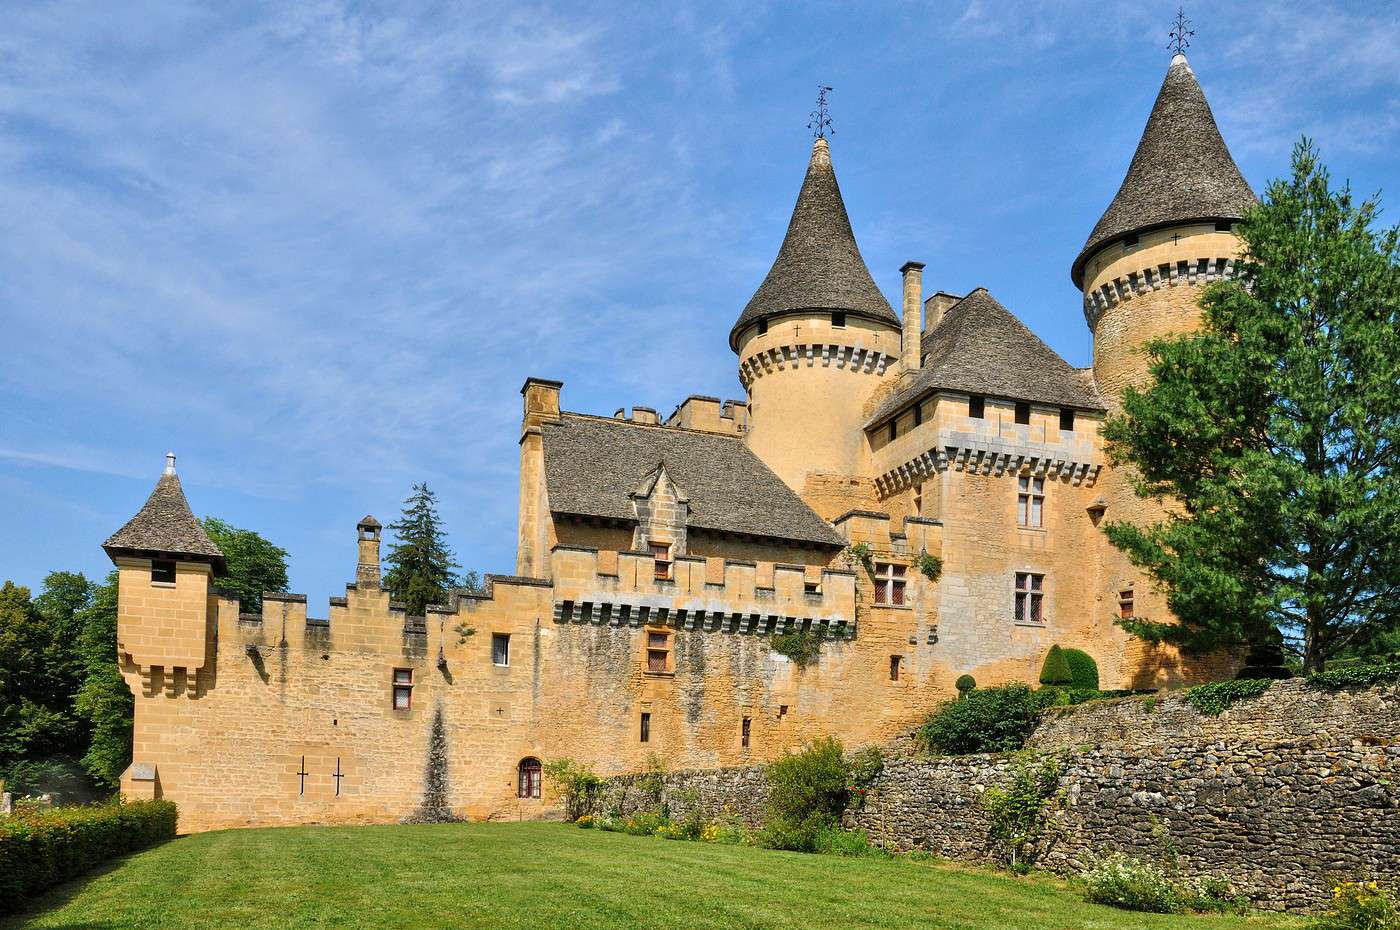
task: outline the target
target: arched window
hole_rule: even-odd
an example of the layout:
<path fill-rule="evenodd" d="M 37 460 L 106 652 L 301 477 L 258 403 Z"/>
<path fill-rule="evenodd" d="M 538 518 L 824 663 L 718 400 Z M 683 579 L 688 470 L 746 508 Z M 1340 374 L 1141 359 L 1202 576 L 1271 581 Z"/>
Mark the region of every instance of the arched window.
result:
<path fill-rule="evenodd" d="M 541 762 L 532 756 L 521 760 L 518 766 L 518 798 L 539 798 L 541 794 Z"/>

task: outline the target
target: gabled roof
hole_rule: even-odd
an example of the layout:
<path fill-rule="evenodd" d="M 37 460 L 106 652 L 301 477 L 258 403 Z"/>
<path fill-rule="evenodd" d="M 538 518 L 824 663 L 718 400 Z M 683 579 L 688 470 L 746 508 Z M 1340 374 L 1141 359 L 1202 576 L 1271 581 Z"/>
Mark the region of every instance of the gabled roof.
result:
<path fill-rule="evenodd" d="M 742 312 L 730 333 L 730 345 L 737 351 L 738 333 L 758 320 L 791 311 L 809 309 L 833 309 L 899 326 L 901 322 L 873 281 L 857 245 L 835 175 L 826 139 L 818 138 L 814 144 L 809 164 L 784 240 L 770 271 Z"/>
<path fill-rule="evenodd" d="M 1257 200 L 1234 161 L 1220 133 L 1208 103 L 1184 54 L 1173 58 L 1122 185 L 1072 265 L 1072 281 L 1082 289 L 1084 266 L 1093 252 L 1113 239 L 1184 222 L 1240 219 Z"/>
<path fill-rule="evenodd" d="M 559 420 L 542 426 L 545 472 L 550 509 L 554 513 L 632 522 L 637 520 L 631 496 L 663 466 L 671 480 L 689 497 L 689 528 L 778 539 L 837 548 L 845 541 L 809 507 L 737 437 L 564 412 Z"/>
<path fill-rule="evenodd" d="M 983 288 L 978 288 L 948 309 L 938 325 L 922 335 L 921 358 L 925 361 L 907 386 L 886 400 L 867 423 L 867 428 L 876 425 L 924 394 L 940 389 L 1089 410 L 1106 409 L 1089 375 L 1069 365 Z"/>
<path fill-rule="evenodd" d="M 113 559 L 119 555 L 170 556 L 190 561 L 212 562 L 218 575 L 226 571 L 224 555 L 195 519 L 186 499 L 172 461 L 139 512 L 105 542 L 102 547 Z"/>

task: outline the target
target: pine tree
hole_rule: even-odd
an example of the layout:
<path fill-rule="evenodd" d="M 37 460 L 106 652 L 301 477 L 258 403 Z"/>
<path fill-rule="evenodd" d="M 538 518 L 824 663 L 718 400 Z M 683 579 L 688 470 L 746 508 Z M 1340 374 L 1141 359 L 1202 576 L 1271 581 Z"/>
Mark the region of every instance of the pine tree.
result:
<path fill-rule="evenodd" d="M 450 591 L 460 583 L 455 570 L 460 567 L 454 560 L 438 515 L 436 497 L 424 483 L 414 485 L 412 494 L 406 499 L 401 518 L 389 526 L 396 540 L 385 560 L 389 567 L 383 578 L 382 586 L 394 600 L 404 603 L 410 615 L 422 615 L 427 604 L 446 604 Z"/>
<path fill-rule="evenodd" d="M 1126 391 L 1122 411 L 1104 427 L 1111 462 L 1136 467 L 1139 495 L 1172 502 L 1163 521 L 1145 528 L 1118 521 L 1107 526 L 1108 538 L 1167 588 L 1169 606 L 1177 617 L 1122 620 L 1124 628 L 1145 638 L 1202 650 L 1241 641 L 1263 646 L 1283 640 L 1299 654 L 1309 672 L 1361 642 L 1383 640 L 1400 625 L 1400 315 L 1400 231 L 1373 232 L 1377 199 L 1354 203 L 1348 187 L 1335 190 L 1309 141 L 1295 147 L 1291 178 L 1271 182 L 1264 201 L 1238 226 L 1246 249 L 1238 279 L 1212 284 L 1202 296 L 1203 328 L 1148 345 L 1155 383 L 1144 391 Z"/>

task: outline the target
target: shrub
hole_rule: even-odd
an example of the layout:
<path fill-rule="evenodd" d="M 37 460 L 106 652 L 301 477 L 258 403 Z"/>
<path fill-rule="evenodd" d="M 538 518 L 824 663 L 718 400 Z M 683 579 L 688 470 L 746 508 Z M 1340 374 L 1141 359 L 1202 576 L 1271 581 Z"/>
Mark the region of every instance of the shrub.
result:
<path fill-rule="evenodd" d="M 871 845 L 866 831 L 862 829 L 846 830 L 836 826 L 821 828 L 816 834 L 813 849 L 816 853 L 849 857 L 884 856 L 888 855 L 882 848 Z"/>
<path fill-rule="evenodd" d="M 111 858 L 174 838 L 177 825 L 177 807 L 169 801 L 141 801 L 61 808 L 35 813 L 19 813 L 0 821 L 0 913 L 10 912 L 41 890 L 74 877 Z"/>
<path fill-rule="evenodd" d="M 1270 679 L 1238 679 L 1230 681 L 1215 682 L 1188 688 L 1184 694 L 1185 698 L 1204 716 L 1217 716 L 1238 701 L 1258 696 L 1266 692 L 1274 681 Z"/>
<path fill-rule="evenodd" d="M 963 674 L 956 679 L 955 686 L 959 693 L 960 698 L 976 688 L 976 680 L 971 674 Z"/>
<path fill-rule="evenodd" d="M 1069 663 L 1059 645 L 1052 645 L 1044 660 L 1038 681 L 1043 685 L 1057 686 L 1073 684 L 1073 678 Z"/>
<path fill-rule="evenodd" d="M 951 754 L 1014 751 L 1020 749 L 1039 720 L 1040 711 L 1058 699 L 1052 691 L 1033 692 L 1026 684 L 1015 683 L 999 687 L 978 689 L 940 705 L 916 731 L 916 738 L 927 750 Z"/>
<path fill-rule="evenodd" d="M 1072 686 L 1077 689 L 1098 691 L 1099 687 L 1099 674 L 1097 664 L 1093 657 L 1082 650 L 1073 648 L 1067 648 L 1061 651 L 1069 666 Z"/>
<path fill-rule="evenodd" d="M 823 641 L 821 634 L 809 631 L 791 631 L 773 636 L 770 645 L 773 650 L 787 657 L 800 667 L 804 667 L 816 659 L 820 653 Z"/>
<path fill-rule="evenodd" d="M 575 821 L 591 811 L 596 793 L 603 783 L 602 779 L 588 766 L 567 757 L 546 763 L 543 767 L 543 773 L 556 783 L 565 803 L 566 815 L 569 820 Z"/>
<path fill-rule="evenodd" d="M 650 836 L 658 833 L 660 829 L 668 825 L 668 821 L 662 812 L 658 810 L 648 810 L 637 812 L 625 818 L 621 825 L 621 832 L 636 836 Z"/>
<path fill-rule="evenodd" d="M 1001 859 L 1014 871 L 1022 872 L 1028 870 L 1042 850 L 1042 842 L 1049 837 L 1052 825 L 1051 804 L 1059 795 L 1060 764 L 1054 756 L 1037 757 L 1027 754 L 1016 758 L 1011 771 L 1011 781 L 1007 786 L 990 788 L 983 794 L 982 803 L 990 818 L 990 837 Z"/>
<path fill-rule="evenodd" d="M 938 557 L 923 551 L 917 558 L 916 567 L 929 581 L 934 582 L 938 581 L 943 571 L 943 561 Z"/>
<path fill-rule="evenodd" d="M 1373 882 L 1346 882 L 1333 888 L 1333 899 L 1328 911 L 1311 924 L 1312 930 L 1400 930 L 1400 903 L 1393 892 Z"/>
<path fill-rule="evenodd" d="M 1309 676 L 1307 680 L 1310 686 L 1321 689 L 1333 691 L 1356 687 L 1367 687 L 1374 684 L 1400 681 L 1400 660 L 1391 660 L 1382 662 L 1337 668 Z"/>
<path fill-rule="evenodd" d="M 817 834 L 821 829 L 835 824 L 848 803 L 851 770 L 844 756 L 841 744 L 828 736 L 809 744 L 802 752 L 788 753 L 768 766 L 766 772 L 769 790 L 767 823 L 759 835 L 759 843 L 770 848 L 812 851 Z"/>
<path fill-rule="evenodd" d="M 1089 868 L 1080 875 L 1085 887 L 1085 899 L 1093 903 L 1104 904 L 1129 910 L 1159 913 L 1178 913 L 1186 909 L 1186 900 L 1181 887 L 1156 865 L 1128 857 L 1120 853 L 1113 853 L 1104 858 L 1091 860 Z"/>

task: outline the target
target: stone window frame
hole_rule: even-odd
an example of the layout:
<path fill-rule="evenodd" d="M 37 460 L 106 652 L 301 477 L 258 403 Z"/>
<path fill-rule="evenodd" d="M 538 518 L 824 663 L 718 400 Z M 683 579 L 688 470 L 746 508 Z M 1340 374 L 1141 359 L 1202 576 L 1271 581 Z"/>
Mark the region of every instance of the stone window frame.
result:
<path fill-rule="evenodd" d="M 150 579 L 152 586 L 174 587 L 177 581 L 176 570 L 176 561 L 168 559 L 153 559 L 151 562 Z"/>
<path fill-rule="evenodd" d="M 1014 422 L 1018 425 L 1030 425 L 1031 419 L 1031 403 L 1024 401 L 1014 401 L 1013 414 Z"/>
<path fill-rule="evenodd" d="M 412 710 L 412 694 L 414 685 L 412 668 L 396 668 L 392 669 L 391 680 L 391 708 L 397 712 L 406 712 Z M 400 698 L 402 694 L 404 704 L 400 707 Z"/>
<path fill-rule="evenodd" d="M 1044 608 L 1045 597 L 1048 592 L 1047 573 L 1028 570 L 1016 570 L 1013 579 L 1013 619 L 1017 624 L 1040 627 L 1045 626 L 1048 621 Z"/>
<path fill-rule="evenodd" d="M 903 654 L 891 654 L 889 664 L 889 680 L 892 682 L 899 682 L 902 677 L 904 658 Z"/>
<path fill-rule="evenodd" d="M 985 410 L 986 398 L 982 395 L 970 395 L 968 403 L 968 417 L 974 419 L 985 419 Z"/>
<path fill-rule="evenodd" d="M 542 774 L 542 765 L 539 759 L 535 757 L 526 757 L 521 759 L 517 766 L 517 798 L 522 799 L 537 799 L 541 798 Z"/>
<path fill-rule="evenodd" d="M 493 667 L 510 667 L 510 641 L 511 637 L 509 633 L 493 632 L 491 638 L 491 644 L 492 650 L 491 654 Z M 498 644 L 503 644 L 504 661 L 498 661 Z"/>
<path fill-rule="evenodd" d="M 1135 615 L 1135 593 L 1133 588 L 1130 586 L 1119 591 L 1119 619 L 1132 619 Z"/>
<path fill-rule="evenodd" d="M 740 745 L 740 749 L 751 749 L 752 729 L 752 719 L 749 715 L 741 718 Z"/>
<path fill-rule="evenodd" d="M 1068 432 L 1072 433 L 1075 431 L 1076 413 L 1073 408 L 1061 408 L 1059 413 L 1060 419 L 1059 430 L 1062 432 Z"/>
<path fill-rule="evenodd" d="M 1044 529 L 1045 492 L 1045 477 L 1028 473 L 1017 476 L 1017 526 L 1026 529 Z"/>
<path fill-rule="evenodd" d="M 844 311 L 833 311 L 831 314 L 831 324 L 833 328 L 845 328 L 847 325 L 847 313 Z"/>
<path fill-rule="evenodd" d="M 907 599 L 908 567 L 898 562 L 876 561 L 872 573 L 874 580 L 874 589 L 873 594 L 874 606 L 883 607 L 908 607 Z"/>
<path fill-rule="evenodd" d="M 651 627 L 646 627 L 643 631 L 643 657 L 645 674 L 652 676 L 669 676 L 673 674 L 673 634 L 670 629 Z"/>
<path fill-rule="evenodd" d="M 640 743 L 647 744 L 651 743 L 651 718 L 652 716 L 650 711 L 641 711 L 639 715 L 639 727 L 638 734 Z"/>
<path fill-rule="evenodd" d="M 655 540 L 648 540 L 648 550 L 652 554 L 654 562 L 654 580 L 670 581 L 674 579 L 673 571 L 674 561 L 672 554 L 673 544 L 667 541 Z"/>

